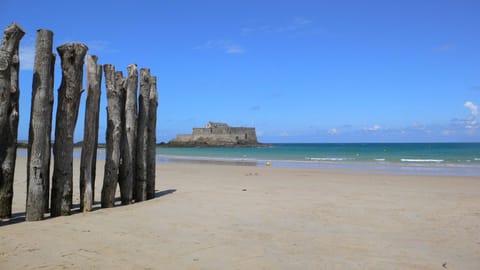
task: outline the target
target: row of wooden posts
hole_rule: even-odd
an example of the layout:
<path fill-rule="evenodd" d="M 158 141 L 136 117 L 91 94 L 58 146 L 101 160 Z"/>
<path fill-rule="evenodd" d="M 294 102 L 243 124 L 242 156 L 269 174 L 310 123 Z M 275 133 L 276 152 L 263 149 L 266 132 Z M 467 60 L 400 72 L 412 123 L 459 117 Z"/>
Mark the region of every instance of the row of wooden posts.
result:
<path fill-rule="evenodd" d="M 97 56 L 92 55 L 85 56 L 89 47 L 80 43 L 66 43 L 56 48 L 61 60 L 62 77 L 58 95 L 58 102 L 56 116 L 55 139 L 53 146 L 54 161 L 51 191 L 50 197 L 50 163 L 53 102 L 54 66 L 56 57 L 53 51 L 53 31 L 40 29 L 37 34 L 33 75 L 31 109 L 28 145 L 27 172 L 27 195 L 25 216 L 27 221 L 41 220 L 49 210 L 52 217 L 71 214 L 73 192 L 73 136 L 79 110 L 83 76 L 84 60 L 86 56 L 87 92 L 85 115 L 84 139 L 82 146 L 80 170 L 80 209 L 88 212 L 93 208 L 98 138 L 100 97 L 101 93 L 102 66 L 97 63 Z M 156 119 L 158 100 L 156 76 L 151 76 L 149 68 L 140 68 L 140 79 L 136 64 L 129 65 L 127 78 L 113 66 L 107 63 L 103 68 L 107 97 L 107 115 L 106 152 L 103 185 L 101 195 L 101 207 L 114 207 L 117 184 L 120 188 L 122 205 L 147 200 L 155 197 L 155 165 Z M 19 25 L 14 23 L 5 28 L 0 52 L 0 218 L 10 218 L 12 214 L 13 184 L 15 167 L 19 108 L 19 43 L 25 33 Z M 138 96 L 138 84 L 141 91 Z"/>

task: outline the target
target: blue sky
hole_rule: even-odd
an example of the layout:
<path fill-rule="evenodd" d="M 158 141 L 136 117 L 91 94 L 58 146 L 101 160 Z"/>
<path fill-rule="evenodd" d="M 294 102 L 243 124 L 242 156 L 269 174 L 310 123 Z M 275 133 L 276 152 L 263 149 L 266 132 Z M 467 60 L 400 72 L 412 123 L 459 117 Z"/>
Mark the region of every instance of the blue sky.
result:
<path fill-rule="evenodd" d="M 122 1 L 44 1 L 0 0 L 0 27 L 4 28 L 15 20 L 27 33 L 21 43 L 21 98 L 19 139 L 28 139 L 32 74 L 36 30 L 41 28 L 53 30 L 55 47 L 67 42 L 83 42 L 90 48 L 88 53 L 98 55 L 100 64 L 113 64 L 125 74 L 128 64 L 136 63 L 141 67 L 149 67 L 158 78 L 159 99 L 157 133 L 158 141 L 168 141 L 179 133 L 190 133 L 192 127 L 202 127 L 208 121 L 226 122 L 234 126 L 255 126 L 260 140 L 264 142 L 397 142 L 428 141 L 451 142 L 480 141 L 480 128 L 478 110 L 480 103 L 480 0 L 368 1 L 308 1 L 304 0 L 288 1 L 221 1 Z M 106 100 L 103 86 L 99 140 L 104 141 L 106 121 Z M 75 141 L 83 139 L 84 93 L 75 135 Z M 60 62 L 57 58 L 54 90 L 58 89 L 61 79 Z"/>

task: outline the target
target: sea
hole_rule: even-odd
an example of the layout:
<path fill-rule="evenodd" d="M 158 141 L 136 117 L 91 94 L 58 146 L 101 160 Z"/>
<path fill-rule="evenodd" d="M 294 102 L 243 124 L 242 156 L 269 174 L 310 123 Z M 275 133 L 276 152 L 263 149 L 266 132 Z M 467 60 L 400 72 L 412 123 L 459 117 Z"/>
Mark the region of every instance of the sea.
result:
<path fill-rule="evenodd" d="M 258 147 L 232 148 L 171 148 L 157 147 L 157 163 L 210 163 L 249 166 L 305 168 L 338 169 L 394 174 L 435 175 L 468 176 L 480 176 L 480 143 L 279 143 Z"/>

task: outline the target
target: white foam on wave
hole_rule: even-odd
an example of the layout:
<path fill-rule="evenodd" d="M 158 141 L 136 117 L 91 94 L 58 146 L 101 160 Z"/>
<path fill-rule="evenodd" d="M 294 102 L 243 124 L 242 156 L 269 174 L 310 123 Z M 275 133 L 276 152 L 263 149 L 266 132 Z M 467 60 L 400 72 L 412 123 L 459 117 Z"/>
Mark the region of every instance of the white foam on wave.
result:
<path fill-rule="evenodd" d="M 416 162 L 421 163 L 419 162 L 432 163 L 440 163 L 445 161 L 441 159 L 403 159 L 402 157 L 401 162 Z"/>
<path fill-rule="evenodd" d="M 346 158 L 342 158 L 326 157 L 319 158 L 315 157 L 310 157 L 312 158 L 306 158 L 307 160 L 316 161 L 344 161 L 349 159 Z"/>
<path fill-rule="evenodd" d="M 373 160 L 377 161 L 384 161 L 387 159 L 383 158 L 377 158 Z"/>

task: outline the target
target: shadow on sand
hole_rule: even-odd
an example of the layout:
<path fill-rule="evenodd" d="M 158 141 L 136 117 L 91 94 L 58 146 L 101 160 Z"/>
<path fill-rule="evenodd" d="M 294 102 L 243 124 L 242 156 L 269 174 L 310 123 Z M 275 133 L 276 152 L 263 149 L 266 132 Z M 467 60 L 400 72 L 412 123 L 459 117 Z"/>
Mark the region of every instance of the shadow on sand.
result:
<path fill-rule="evenodd" d="M 25 212 L 16 212 L 18 213 L 13 213 L 11 218 L 9 219 L 0 220 L 0 227 L 2 226 L 13 225 L 18 223 L 25 222 Z M 155 199 L 167 195 L 171 194 L 177 191 L 176 189 L 169 189 L 161 191 L 155 190 Z M 72 205 L 71 211 L 70 215 L 74 215 L 82 213 L 80 210 L 80 204 L 78 203 Z M 101 201 L 95 201 L 92 209 L 90 212 L 96 211 L 101 209 Z M 121 205 L 121 198 L 116 196 L 115 201 L 115 207 L 127 206 L 125 205 Z M 51 219 L 50 214 L 45 214 L 45 218 L 42 220 L 46 220 Z M 135 203 L 129 204 L 131 205 Z"/>

